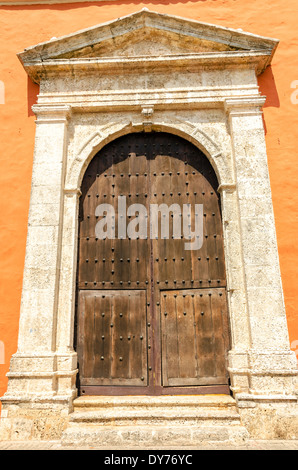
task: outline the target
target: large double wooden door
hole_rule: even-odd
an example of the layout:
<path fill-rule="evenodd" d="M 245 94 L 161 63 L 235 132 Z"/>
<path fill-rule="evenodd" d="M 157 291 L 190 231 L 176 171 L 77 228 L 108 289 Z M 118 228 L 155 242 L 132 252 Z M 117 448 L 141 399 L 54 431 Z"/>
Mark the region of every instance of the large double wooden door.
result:
<path fill-rule="evenodd" d="M 104 147 L 92 160 L 83 179 L 79 218 L 76 343 L 79 371 L 79 388 L 81 394 L 123 394 L 228 393 L 227 353 L 229 349 L 229 333 L 221 213 L 217 178 L 207 158 L 192 144 L 176 136 L 164 133 L 137 133 L 122 137 Z"/>

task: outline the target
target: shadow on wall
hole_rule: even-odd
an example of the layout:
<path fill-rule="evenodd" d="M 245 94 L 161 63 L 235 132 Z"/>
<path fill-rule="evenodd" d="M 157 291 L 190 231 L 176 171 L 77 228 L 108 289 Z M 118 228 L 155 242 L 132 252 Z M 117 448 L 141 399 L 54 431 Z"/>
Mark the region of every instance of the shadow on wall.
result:
<path fill-rule="evenodd" d="M 273 107 L 280 108 L 280 103 L 274 77 L 271 65 L 258 77 L 259 90 L 262 96 L 266 96 L 266 100 L 264 108 Z M 265 132 L 267 135 L 267 130 L 265 121 L 263 115 L 263 120 Z"/>
<path fill-rule="evenodd" d="M 280 103 L 274 77 L 271 65 L 258 77 L 258 82 L 261 94 L 266 96 L 266 102 L 263 108 L 270 107 L 275 107 L 280 108 Z"/>

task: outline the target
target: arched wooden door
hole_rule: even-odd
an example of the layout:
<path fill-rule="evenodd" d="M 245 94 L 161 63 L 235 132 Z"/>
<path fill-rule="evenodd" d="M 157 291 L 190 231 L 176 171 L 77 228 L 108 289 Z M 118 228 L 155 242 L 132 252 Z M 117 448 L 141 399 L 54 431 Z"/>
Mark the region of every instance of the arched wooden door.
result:
<path fill-rule="evenodd" d="M 119 138 L 106 146 L 92 159 L 83 179 L 79 218 L 79 245 L 78 256 L 76 345 L 78 356 L 80 394 L 126 394 L 229 393 L 226 359 L 229 348 L 229 332 L 221 212 L 217 178 L 207 158 L 192 144 L 176 136 L 165 133 L 136 133 Z"/>

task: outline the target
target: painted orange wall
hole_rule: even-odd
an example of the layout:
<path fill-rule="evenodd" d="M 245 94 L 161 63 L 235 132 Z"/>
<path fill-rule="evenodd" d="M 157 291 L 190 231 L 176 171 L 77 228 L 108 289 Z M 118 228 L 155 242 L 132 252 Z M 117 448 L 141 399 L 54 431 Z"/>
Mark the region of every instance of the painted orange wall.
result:
<path fill-rule="evenodd" d="M 297 188 L 298 106 L 291 102 L 292 89 L 290 84 L 298 78 L 297 60 L 298 54 L 298 40 L 297 29 L 298 7 L 297 0 L 262 0 L 214 0 L 190 1 L 184 0 L 140 2 L 135 0 L 125 1 L 31 6 L 0 6 L 0 80 L 5 84 L 5 104 L 0 104 L 0 135 L 1 141 L 0 160 L 1 164 L 0 177 L 1 198 L 0 220 L 0 339 L 5 345 L 5 364 L 0 366 L 0 397 L 6 391 L 7 383 L 6 375 L 11 355 L 16 352 L 23 269 L 24 262 L 33 155 L 35 119 L 30 107 L 35 103 L 39 88 L 29 81 L 15 54 L 29 46 L 107 21 L 115 19 L 146 7 L 151 10 L 166 13 L 233 28 L 241 28 L 245 31 L 281 39 L 272 65 L 259 79 L 260 89 L 268 98 L 264 111 L 269 164 L 281 267 L 290 338 L 291 342 L 298 340 L 298 315 L 295 303 L 297 299 L 298 259 L 298 193 Z"/>

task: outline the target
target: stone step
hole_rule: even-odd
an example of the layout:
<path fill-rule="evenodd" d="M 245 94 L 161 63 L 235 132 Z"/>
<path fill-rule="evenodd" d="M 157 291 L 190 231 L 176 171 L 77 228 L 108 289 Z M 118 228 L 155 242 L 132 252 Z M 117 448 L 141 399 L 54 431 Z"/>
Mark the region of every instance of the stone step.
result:
<path fill-rule="evenodd" d="M 240 418 L 238 414 L 235 410 L 228 409 L 206 408 L 201 408 L 197 409 L 189 407 L 184 407 L 174 410 L 172 408 L 164 409 L 163 408 L 155 409 L 146 408 L 132 409 L 128 407 L 118 407 L 115 409 L 101 409 L 89 411 L 75 411 L 70 417 L 70 422 L 92 423 L 105 425 L 112 424 L 115 426 L 128 425 L 132 423 L 141 425 L 146 424 L 157 425 L 161 423 L 166 424 L 173 424 L 177 425 L 186 422 L 190 425 L 196 425 L 200 422 L 203 426 L 207 423 L 213 424 L 221 422 L 226 425 L 240 424 Z"/>
<path fill-rule="evenodd" d="M 74 411 L 70 417 L 70 422 L 76 422 L 107 425 L 111 424 L 124 426 L 132 423 L 142 425 L 149 425 L 171 424 L 179 425 L 187 422 L 190 425 L 196 425 L 200 422 L 201 425 L 220 423 L 227 425 L 236 424 L 240 424 L 240 418 L 236 408 L 235 402 L 232 397 L 214 395 L 216 396 L 173 396 L 151 397 L 138 396 L 134 397 L 81 397 L 74 401 Z"/>
<path fill-rule="evenodd" d="M 135 408 L 146 407 L 151 409 L 157 407 L 172 407 L 187 407 L 191 406 L 198 407 L 205 407 L 236 408 L 235 400 L 230 395 L 181 395 L 177 396 L 167 395 L 162 396 L 119 396 L 115 397 L 111 396 L 82 396 L 74 400 L 73 405 L 75 410 L 82 408 L 85 409 L 114 408 L 127 406 Z"/>
<path fill-rule="evenodd" d="M 104 426 L 84 425 L 76 423 L 72 423 L 62 435 L 62 445 L 77 445 L 107 446 L 116 448 L 119 446 L 131 447 L 150 448 L 150 446 L 163 445 L 177 446 L 177 448 L 216 441 L 241 444 L 246 441 L 249 437 L 246 429 L 242 426 L 206 426 L 202 427 L 180 426 L 117 426 Z"/>
<path fill-rule="evenodd" d="M 62 437 L 63 444 L 70 446 L 72 442 L 83 445 L 142 445 L 147 446 L 159 444 L 183 445 L 194 444 L 206 441 L 217 441 L 242 442 L 249 437 L 246 430 L 241 424 L 240 416 L 237 411 L 235 400 L 231 397 L 226 395 L 202 395 L 200 396 L 161 396 L 155 397 L 141 396 L 107 397 L 103 396 L 91 397 L 80 397 L 74 401 L 74 410 L 69 419 L 69 424 Z"/>

